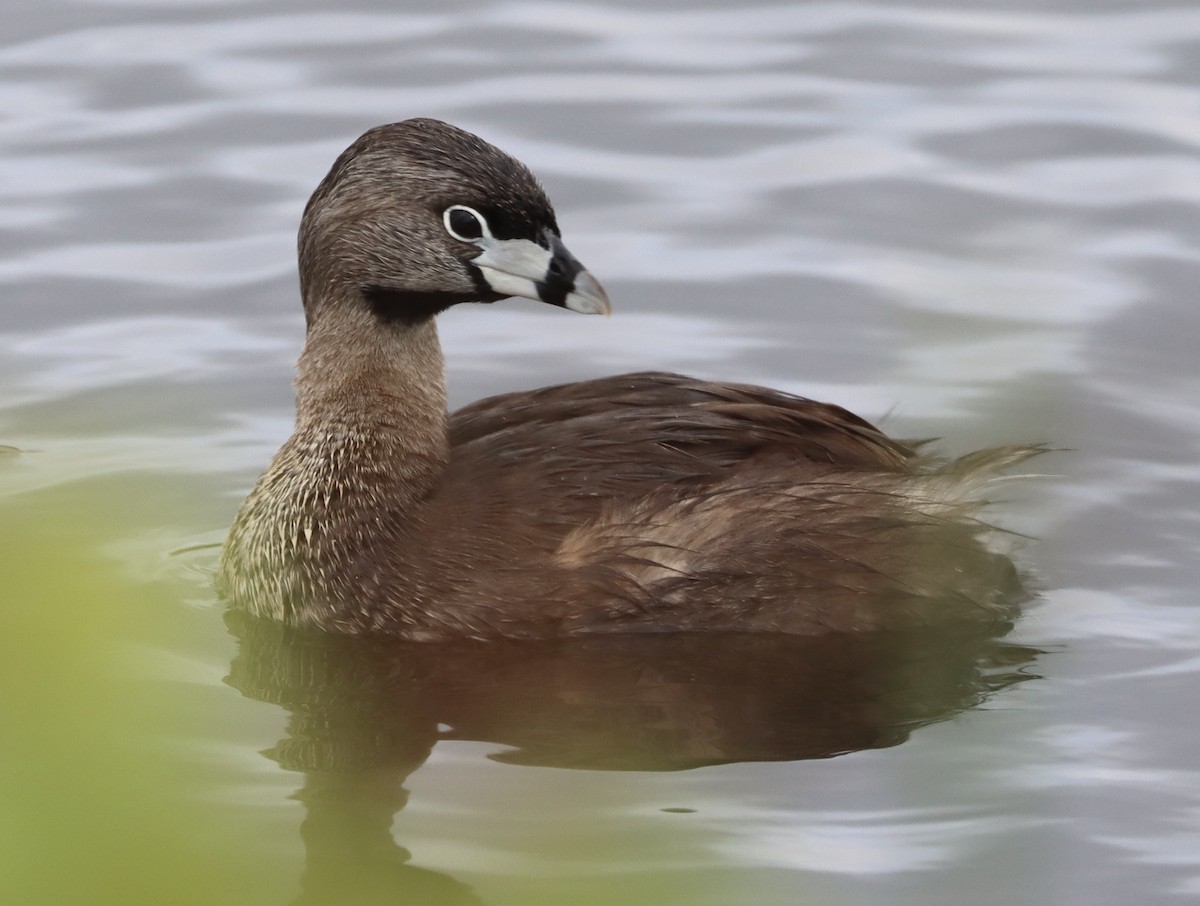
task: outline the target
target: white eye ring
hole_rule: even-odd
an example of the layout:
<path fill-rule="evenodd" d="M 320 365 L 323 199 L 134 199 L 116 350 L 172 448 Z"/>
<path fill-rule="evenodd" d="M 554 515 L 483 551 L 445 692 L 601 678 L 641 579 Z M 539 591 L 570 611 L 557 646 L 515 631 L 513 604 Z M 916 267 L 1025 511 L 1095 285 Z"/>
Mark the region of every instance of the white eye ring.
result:
<path fill-rule="evenodd" d="M 443 211 L 443 223 L 446 230 L 452 237 L 461 241 L 473 243 L 482 238 L 491 238 L 491 233 L 486 220 L 479 212 L 472 208 L 464 205 L 452 205 Z M 461 211 L 473 218 L 479 229 L 479 235 L 471 236 L 461 231 L 462 223 L 462 217 L 459 218 L 461 228 L 457 229 L 452 225 L 452 215 Z"/>

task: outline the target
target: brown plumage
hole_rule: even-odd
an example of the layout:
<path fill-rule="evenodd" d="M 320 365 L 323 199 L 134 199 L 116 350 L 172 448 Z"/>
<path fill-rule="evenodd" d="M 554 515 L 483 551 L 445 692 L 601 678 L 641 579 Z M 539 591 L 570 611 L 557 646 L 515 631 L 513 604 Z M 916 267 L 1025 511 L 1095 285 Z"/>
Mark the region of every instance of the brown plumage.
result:
<path fill-rule="evenodd" d="M 243 505 L 223 551 L 219 583 L 233 605 L 295 624 L 352 632 L 387 631 L 418 639 L 680 630 L 813 632 L 905 627 L 943 621 L 1006 619 L 1021 595 L 1010 560 L 985 546 L 987 527 L 974 520 L 981 483 L 1037 450 L 1027 447 L 1000 448 L 939 465 L 843 409 L 766 389 L 658 373 L 631 374 L 484 399 L 447 417 L 443 365 L 433 317 L 451 304 L 524 295 L 584 313 L 608 312 L 604 291 L 562 245 L 551 205 L 526 167 L 474 136 L 430 119 L 374 128 L 343 153 L 306 207 L 299 239 L 301 282 L 309 333 L 298 365 L 296 429 Z"/>

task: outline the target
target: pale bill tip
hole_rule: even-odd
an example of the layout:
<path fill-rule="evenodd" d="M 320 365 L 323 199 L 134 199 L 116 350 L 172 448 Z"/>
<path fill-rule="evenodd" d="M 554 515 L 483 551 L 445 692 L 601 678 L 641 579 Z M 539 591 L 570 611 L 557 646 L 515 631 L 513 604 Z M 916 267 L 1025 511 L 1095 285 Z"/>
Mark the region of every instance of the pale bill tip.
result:
<path fill-rule="evenodd" d="M 611 316 L 611 305 L 606 293 L 595 278 L 587 270 L 581 270 L 575 275 L 573 289 L 567 295 L 564 301 L 564 307 L 572 311 L 583 314 L 602 314 L 606 316 Z"/>

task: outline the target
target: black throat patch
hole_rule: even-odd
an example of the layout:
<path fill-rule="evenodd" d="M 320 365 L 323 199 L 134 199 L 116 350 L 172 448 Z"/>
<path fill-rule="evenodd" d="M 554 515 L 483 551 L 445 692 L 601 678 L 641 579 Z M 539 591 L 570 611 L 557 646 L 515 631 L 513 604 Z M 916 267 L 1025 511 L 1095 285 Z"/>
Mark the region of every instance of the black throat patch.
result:
<path fill-rule="evenodd" d="M 401 325 L 419 323 L 432 318 L 453 305 L 471 300 L 463 295 L 450 293 L 408 291 L 375 285 L 363 287 L 362 294 L 364 300 L 374 315 L 385 323 Z"/>

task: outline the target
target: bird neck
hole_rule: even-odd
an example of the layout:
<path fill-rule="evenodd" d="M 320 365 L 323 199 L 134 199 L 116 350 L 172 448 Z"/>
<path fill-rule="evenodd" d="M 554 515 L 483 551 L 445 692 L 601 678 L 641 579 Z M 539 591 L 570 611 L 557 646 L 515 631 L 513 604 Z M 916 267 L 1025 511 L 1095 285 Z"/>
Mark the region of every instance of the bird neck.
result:
<path fill-rule="evenodd" d="M 448 458 L 443 360 L 433 318 L 407 323 L 381 323 L 360 300 L 341 299 L 312 322 L 297 368 L 297 426 L 241 507 L 224 547 L 218 581 L 223 595 L 253 613 L 312 626 L 363 626 L 369 615 L 358 606 L 371 594 L 378 564 L 390 563 L 408 575 L 419 566 L 397 560 L 403 539 L 421 531 L 420 505 L 442 478 Z"/>
<path fill-rule="evenodd" d="M 297 418 L 294 442 L 303 439 L 328 453 L 330 470 L 350 487 L 368 479 L 396 505 L 421 499 L 436 483 L 448 460 L 444 361 L 433 317 L 413 322 L 388 322 L 377 317 L 359 300 L 338 300 L 338 304 L 322 306 L 324 315 L 311 325 L 297 367 L 296 390 Z"/>

